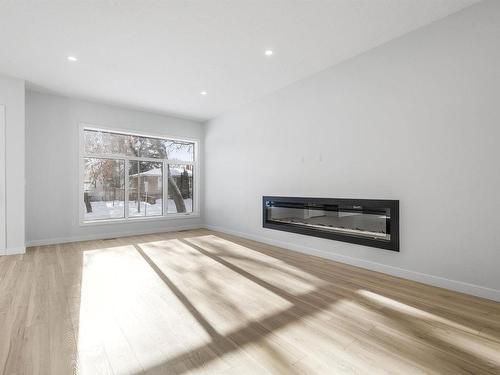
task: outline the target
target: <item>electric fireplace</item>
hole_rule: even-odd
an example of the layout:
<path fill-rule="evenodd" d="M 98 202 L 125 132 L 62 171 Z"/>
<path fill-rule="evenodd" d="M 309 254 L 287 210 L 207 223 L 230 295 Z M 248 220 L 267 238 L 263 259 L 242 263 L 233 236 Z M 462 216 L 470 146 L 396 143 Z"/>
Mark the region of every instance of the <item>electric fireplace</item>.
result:
<path fill-rule="evenodd" d="M 328 198 L 279 197 L 273 196 L 263 196 L 263 227 L 273 229 L 335 240 L 395 251 L 399 251 L 399 200 L 350 199 Z"/>

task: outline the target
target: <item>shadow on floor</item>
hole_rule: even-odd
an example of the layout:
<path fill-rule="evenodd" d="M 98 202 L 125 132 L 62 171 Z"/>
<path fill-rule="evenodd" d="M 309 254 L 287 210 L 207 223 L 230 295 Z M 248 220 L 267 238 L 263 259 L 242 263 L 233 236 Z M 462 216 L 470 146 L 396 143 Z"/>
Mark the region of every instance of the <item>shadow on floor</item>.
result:
<path fill-rule="evenodd" d="M 430 371 L 435 368 L 453 370 L 462 366 L 462 370 L 483 373 L 499 371 L 498 361 L 480 356 L 477 352 L 438 337 L 432 333 L 432 325 L 436 322 L 407 314 L 368 298 L 356 291 L 366 290 L 381 294 L 380 288 L 387 288 L 383 284 L 390 281 L 391 277 L 373 273 L 374 278 L 370 279 L 367 271 L 344 265 L 337 269 L 338 263 L 326 260 L 307 262 L 299 261 L 289 254 L 283 256 L 283 249 L 262 251 L 259 244 L 254 247 L 245 242 L 247 249 L 271 257 L 318 278 L 323 282 L 307 293 L 293 294 L 241 267 L 241 262 L 255 263 L 260 267 L 265 267 L 282 272 L 292 272 L 284 267 L 226 250 L 229 245 L 239 246 L 222 236 L 206 235 L 197 236 L 192 234 L 178 239 L 184 244 L 230 270 L 290 302 L 291 306 L 282 311 L 248 323 L 233 331 L 222 335 L 208 322 L 179 289 L 138 244 L 134 247 L 210 336 L 210 342 L 169 359 L 146 372 L 155 372 L 162 370 L 177 374 L 185 373 L 199 368 L 232 352 L 240 350 L 250 343 L 260 343 L 264 346 L 266 337 L 287 326 L 299 322 L 322 311 L 329 311 L 337 303 L 345 300 L 358 303 L 378 318 L 367 330 L 360 329 L 358 334 L 354 330 L 363 319 L 340 312 L 331 312 L 332 319 L 336 319 L 340 333 L 353 333 L 353 342 L 360 343 L 424 371 Z M 438 319 L 459 320 L 458 325 L 466 323 L 466 319 L 439 309 L 433 302 L 412 299 L 414 294 L 409 289 L 404 296 L 405 287 L 389 289 L 381 295 L 422 311 L 431 310 L 437 320 L 437 326 L 442 330 L 447 328 Z M 299 369 L 282 360 L 278 365 L 289 373 L 297 373 Z M 336 337 L 324 332 L 328 340 L 335 341 Z M 447 364 L 449 360 L 456 360 L 459 365 Z M 432 287 L 423 287 L 435 292 L 440 290 Z M 337 272 L 333 272 L 327 268 L 333 266 Z M 349 275 L 349 268 L 357 274 Z"/>

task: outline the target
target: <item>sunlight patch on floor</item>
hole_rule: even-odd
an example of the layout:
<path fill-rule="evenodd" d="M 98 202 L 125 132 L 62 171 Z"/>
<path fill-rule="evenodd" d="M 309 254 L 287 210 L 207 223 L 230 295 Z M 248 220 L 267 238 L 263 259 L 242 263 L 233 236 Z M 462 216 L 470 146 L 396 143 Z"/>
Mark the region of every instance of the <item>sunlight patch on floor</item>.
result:
<path fill-rule="evenodd" d="M 448 344 L 461 350 L 461 351 L 469 353 L 475 357 L 480 358 L 485 362 L 490 364 L 500 369 L 500 342 L 485 339 L 478 336 L 473 336 L 469 334 L 448 330 L 439 330 L 432 333 L 433 336 Z"/>
<path fill-rule="evenodd" d="M 459 323 L 368 290 L 330 292 L 333 285 L 284 261 L 212 235 L 149 241 L 108 247 L 84 251 L 81 284 L 81 300 L 78 319 L 79 331 L 78 342 L 79 374 L 137 374 L 147 371 L 159 373 L 167 367 L 175 372 L 229 374 L 236 368 L 260 374 L 262 366 L 274 373 L 297 374 L 307 370 L 306 362 L 312 366 L 332 357 L 336 365 L 356 360 L 351 351 L 355 349 L 357 355 L 377 357 L 394 345 L 401 345 L 402 355 L 414 349 L 423 358 L 431 358 L 426 345 L 439 339 L 452 350 L 467 353 L 498 367 L 500 360 L 495 360 L 499 345 L 477 337 L 472 341 L 467 333 L 474 330 Z M 398 320 L 421 325 L 434 325 L 440 329 L 420 328 L 424 335 L 415 337 L 411 328 L 397 327 Z M 406 359 L 408 368 L 425 365 Z M 367 365 L 367 369 L 376 367 L 376 363 Z M 370 354 L 374 347 L 381 351 Z M 403 359 L 393 358 L 394 364 Z"/>
<path fill-rule="evenodd" d="M 367 290 L 358 290 L 356 293 L 381 305 L 388 307 L 417 319 L 420 319 L 424 321 L 438 322 L 457 329 L 472 333 L 477 333 L 476 331 L 464 325 L 417 308 L 408 305 L 398 301 Z"/>
<path fill-rule="evenodd" d="M 111 368 L 117 373 L 124 374 L 141 372 L 143 368 L 149 368 L 191 348 L 205 344 L 210 341 L 210 337 L 173 294 L 142 259 L 133 245 L 128 245 L 83 252 L 83 261 L 80 308 L 78 321 L 79 327 L 78 344 L 79 366 L 78 373 L 83 374 L 111 373 Z"/>
<path fill-rule="evenodd" d="M 215 330 L 219 334 L 224 334 L 237 329 L 250 322 L 285 309 L 291 306 L 290 302 L 234 270 L 229 269 L 223 264 L 202 254 L 190 245 L 177 240 L 167 240 L 158 242 L 141 244 L 140 247 L 159 269 L 178 290 L 177 297 L 184 298 Z"/>
<path fill-rule="evenodd" d="M 297 267 L 291 265 L 282 260 L 261 253 L 248 247 L 237 244 L 214 235 L 191 237 L 185 240 L 202 249 L 231 263 L 260 278 L 265 281 L 278 285 L 289 293 L 304 293 L 312 291 L 320 285 L 326 284 L 322 280 L 304 271 Z"/>
<path fill-rule="evenodd" d="M 393 331 L 400 340 L 403 333 L 429 343 L 439 345 L 446 345 L 452 350 L 469 354 L 474 358 L 480 358 L 485 362 L 496 367 L 500 367 L 500 343 L 477 335 L 476 331 L 470 328 L 450 320 L 422 310 L 407 305 L 390 298 L 367 291 L 362 291 L 363 295 L 384 304 L 385 307 L 404 314 L 410 319 L 393 318 L 390 314 L 388 318 L 381 314 L 379 319 L 374 319 L 374 322 L 381 323 L 379 328 L 387 332 Z M 418 328 L 419 335 L 415 335 Z"/>

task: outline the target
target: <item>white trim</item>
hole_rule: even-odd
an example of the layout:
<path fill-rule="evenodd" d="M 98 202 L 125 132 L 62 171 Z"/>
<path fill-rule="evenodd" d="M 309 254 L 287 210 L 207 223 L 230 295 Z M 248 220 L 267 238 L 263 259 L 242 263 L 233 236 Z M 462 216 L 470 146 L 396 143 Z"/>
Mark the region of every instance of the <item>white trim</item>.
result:
<path fill-rule="evenodd" d="M 195 224 L 193 225 L 186 225 L 167 228 L 161 228 L 145 230 L 132 230 L 113 233 L 95 234 L 78 236 L 53 238 L 49 239 L 27 241 L 26 246 L 27 247 L 50 245 L 74 242 L 105 239 L 125 237 L 132 236 L 172 232 L 186 230 L 191 230 L 203 228 L 203 225 L 199 224 Z"/>
<path fill-rule="evenodd" d="M 78 136 L 79 151 L 78 156 L 78 164 L 79 168 L 78 182 L 79 180 L 78 189 L 78 193 L 76 197 L 76 201 L 78 202 L 78 223 L 81 225 L 84 220 L 85 205 L 84 200 L 84 126 L 80 125 L 77 132 Z"/>
<path fill-rule="evenodd" d="M 7 230 L 6 213 L 6 142 L 6 113 L 4 105 L 0 105 L 0 255 L 6 254 L 7 241 L 6 234 Z"/>
<path fill-rule="evenodd" d="M 84 221 L 79 225 L 83 227 L 88 226 L 102 225 L 111 224 L 124 224 L 141 222 L 146 221 L 159 221 L 181 219 L 191 219 L 200 218 L 201 216 L 200 214 L 186 213 L 176 213 L 174 214 L 170 214 L 167 216 L 161 216 L 135 217 L 124 218 L 114 219 L 105 219 L 86 221 Z"/>
<path fill-rule="evenodd" d="M 129 176 L 130 160 L 125 158 L 124 163 L 124 190 L 123 188 L 124 194 L 124 219 L 121 220 L 128 222 L 129 220 L 129 209 L 130 211 L 129 202 L 129 194 L 127 194 L 130 181 L 129 180 Z M 90 224 L 90 222 L 85 220 L 82 222 L 80 222 L 80 225 Z M 138 178 L 138 183 L 139 181 L 139 176 Z M 163 204 L 163 199 L 162 202 Z M 100 224 L 102 223 L 97 223 Z"/>
<path fill-rule="evenodd" d="M 162 211 L 163 217 L 166 217 L 168 213 L 168 164 L 163 163 L 162 166 L 162 183 L 163 195 L 162 206 L 163 204 Z M 127 209 L 129 208 L 127 203 Z M 194 179 L 194 174 L 193 177 Z"/>
<path fill-rule="evenodd" d="M 26 247 L 16 247 L 14 248 L 8 248 L 4 250 L 4 254 L 2 255 L 15 255 L 24 254 L 26 251 Z"/>
<path fill-rule="evenodd" d="M 86 154 L 84 151 L 83 156 L 85 158 L 91 158 L 108 159 L 117 160 L 115 159 L 124 160 L 135 161 L 158 162 L 163 162 L 168 164 L 177 165 L 194 165 L 197 163 L 190 161 L 184 161 L 176 159 L 170 159 L 150 158 L 133 156 L 129 156 L 118 154 L 100 154 L 96 153 Z M 88 128 L 83 128 L 86 129 Z"/>
<path fill-rule="evenodd" d="M 359 267 L 391 275 L 459 292 L 476 296 L 493 300 L 500 302 L 500 290 L 450 279 L 396 267 L 330 252 L 320 250 L 306 246 L 299 245 L 289 242 L 275 240 L 262 236 L 245 233 L 211 225 L 203 226 L 207 229 L 241 237 L 257 241 L 303 253 L 317 256 Z"/>
<path fill-rule="evenodd" d="M 187 137 L 182 138 L 152 133 L 143 133 L 122 129 L 104 127 L 81 122 L 78 127 L 79 155 L 78 153 L 79 174 L 78 179 L 79 183 L 77 196 L 78 208 L 78 222 L 80 226 L 111 224 L 134 222 L 137 220 L 166 220 L 192 217 L 193 218 L 200 218 L 200 181 L 199 174 L 201 173 L 199 160 L 200 148 L 200 140 Z M 84 157 L 115 159 L 125 161 L 125 217 L 117 219 L 85 220 L 84 214 L 85 210 L 83 198 L 84 192 Z M 135 135 L 145 137 L 165 139 L 193 143 L 194 145 L 194 161 L 190 162 L 173 159 L 159 159 L 107 154 L 86 154 L 84 148 L 84 129 L 108 132 L 118 134 Z M 163 170 L 163 216 L 129 218 L 128 196 L 126 193 L 128 189 L 128 165 L 130 160 L 161 162 Z M 180 164 L 193 166 L 193 197 L 192 212 L 176 214 L 168 213 L 168 196 L 167 168 L 169 164 L 174 165 Z"/>

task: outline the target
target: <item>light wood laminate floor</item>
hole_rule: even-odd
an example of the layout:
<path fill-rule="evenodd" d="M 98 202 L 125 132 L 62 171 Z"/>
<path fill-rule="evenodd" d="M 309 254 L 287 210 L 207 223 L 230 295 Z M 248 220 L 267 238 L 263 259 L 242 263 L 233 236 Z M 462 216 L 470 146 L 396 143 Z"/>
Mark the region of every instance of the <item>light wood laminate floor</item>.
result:
<path fill-rule="evenodd" d="M 0 257 L 0 373 L 5 375 L 44 374 L 291 374 L 500 374 L 500 303 L 448 291 L 259 243 L 205 230 L 187 231 L 29 248 L 25 255 Z"/>

